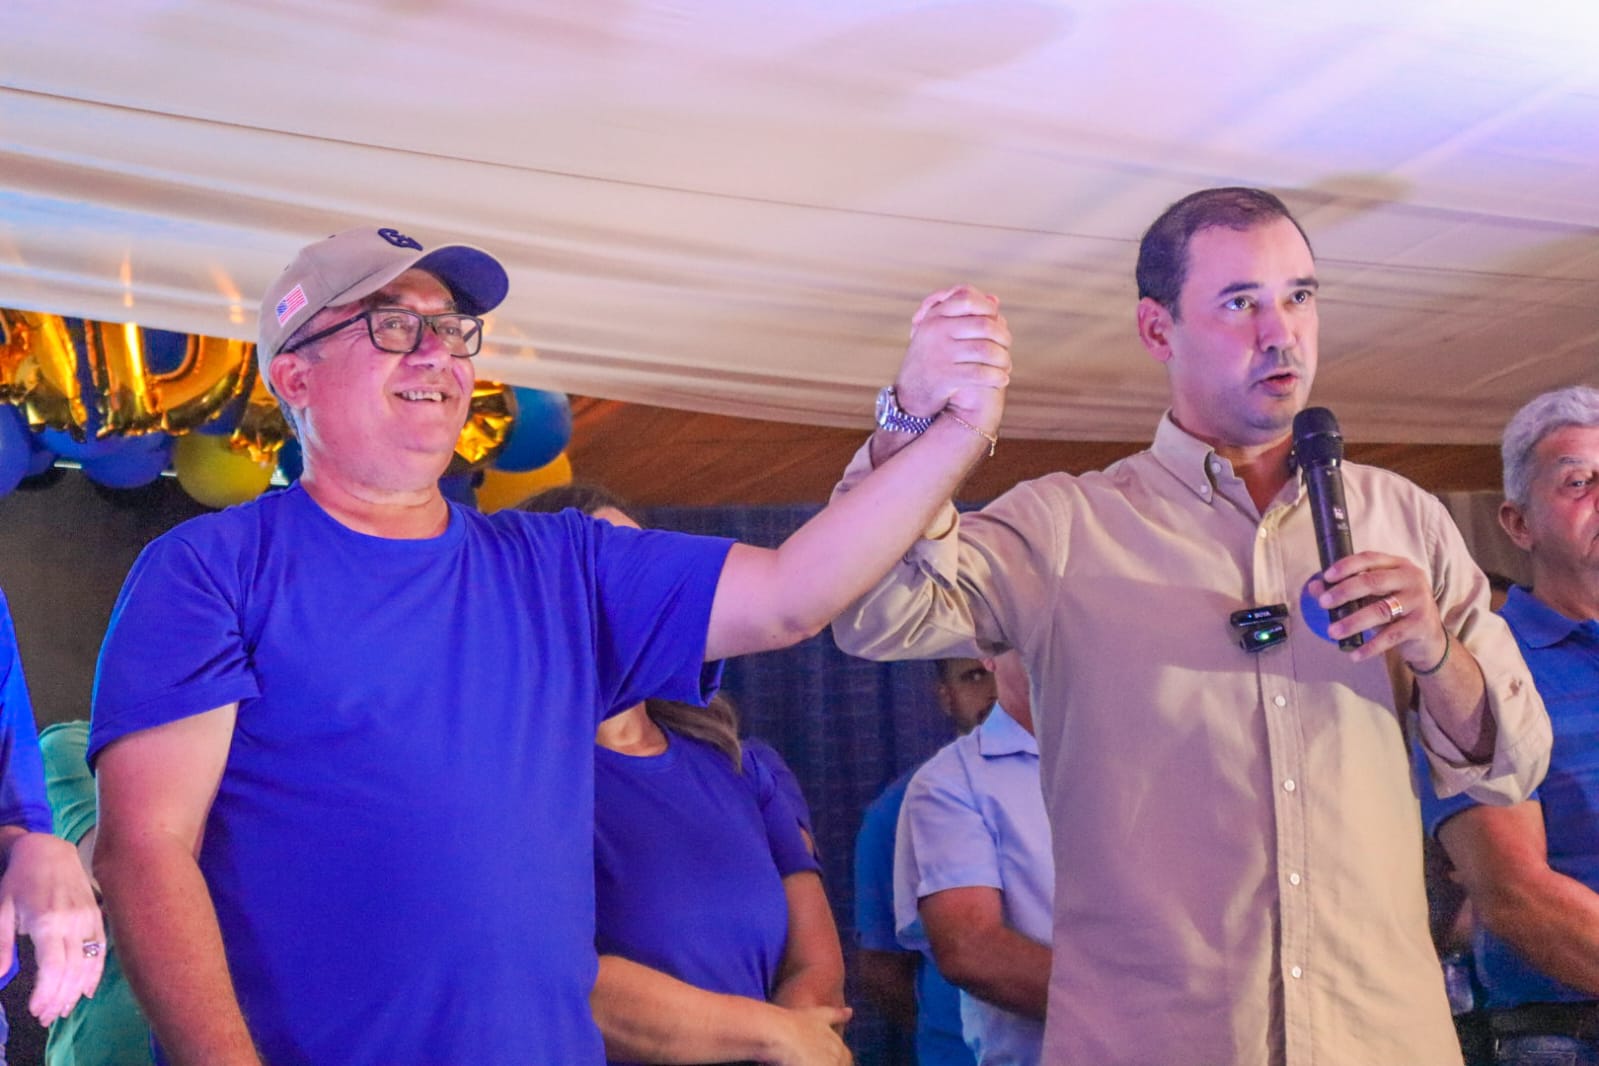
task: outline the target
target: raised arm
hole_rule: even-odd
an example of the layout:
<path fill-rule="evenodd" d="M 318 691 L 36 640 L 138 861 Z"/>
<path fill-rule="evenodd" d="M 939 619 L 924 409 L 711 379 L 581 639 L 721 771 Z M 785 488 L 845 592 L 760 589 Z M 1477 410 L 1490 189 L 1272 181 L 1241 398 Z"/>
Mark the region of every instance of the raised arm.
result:
<path fill-rule="evenodd" d="M 982 886 L 947 889 L 921 898 L 918 903 L 919 914 L 939 970 L 952 984 L 1002 1009 L 1040 1021 L 1045 1017 L 1052 949 L 1025 936 L 1004 923 L 1003 896 L 998 889 Z"/>
<path fill-rule="evenodd" d="M 1536 969 L 1590 996 L 1599 997 L 1599 892 L 1549 867 L 1542 804 L 1535 799 L 1507 807 L 1473 806 L 1451 817 L 1438 828 L 1438 836 L 1465 885 L 1479 921 L 1515 949 Z"/>
<path fill-rule="evenodd" d="M 833 1028 L 847 1021 L 850 1011 L 841 1007 L 787 1008 L 753 999 L 707 991 L 620 956 L 602 955 L 590 1003 L 610 1059 L 673 1065 L 750 1059 L 782 1066 L 846 1066 L 851 1060 L 847 1048 Z"/>
<path fill-rule="evenodd" d="M 118 950 L 131 984 L 168 1059 L 183 1066 L 259 1066 L 259 1060 L 234 993 L 214 907 L 197 862 L 209 810 L 217 791 L 233 735 L 238 704 L 227 705 L 113 740 L 100 754 L 97 763 L 100 821 L 93 866 L 118 936 Z"/>
<path fill-rule="evenodd" d="M 900 381 L 915 378 L 918 414 L 944 412 L 924 434 L 884 447 L 898 449 L 850 492 L 836 498 L 774 551 L 737 544 L 727 557 L 712 608 L 707 647 L 708 660 L 787 646 L 814 634 L 870 588 L 910 546 L 990 447 L 988 436 L 997 432 L 1010 368 L 1009 333 L 994 298 L 962 286 L 927 298 L 915 318 Z"/>

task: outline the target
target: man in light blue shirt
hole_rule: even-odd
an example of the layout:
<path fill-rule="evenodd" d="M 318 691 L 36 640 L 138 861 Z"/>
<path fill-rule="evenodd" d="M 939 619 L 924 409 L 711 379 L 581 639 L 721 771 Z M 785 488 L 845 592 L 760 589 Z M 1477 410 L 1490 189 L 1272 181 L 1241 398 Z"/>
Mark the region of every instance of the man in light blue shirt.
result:
<path fill-rule="evenodd" d="M 1018 656 L 1011 651 L 993 662 L 1000 700 L 982 726 L 939 751 L 912 777 L 900 815 L 895 854 L 895 911 L 900 940 L 908 947 L 930 946 L 940 971 L 962 991 L 962 1032 L 981 1066 L 1036 1066 L 1040 1061 L 1048 988 L 1054 871 L 1026 678 Z"/>
<path fill-rule="evenodd" d="M 894 902 L 895 839 L 901 806 L 915 767 L 895 779 L 866 809 L 855 847 L 855 906 L 858 943 L 856 970 L 863 995 L 893 1023 L 914 1029 L 917 1066 L 974 1066 L 974 1058 L 963 1041 L 959 992 L 937 970 L 924 943 L 919 949 L 904 949 L 898 941 Z M 935 692 L 940 707 L 962 737 L 978 727 L 995 704 L 997 689 L 989 664 L 974 658 L 950 658 L 936 661 L 937 682 Z"/>

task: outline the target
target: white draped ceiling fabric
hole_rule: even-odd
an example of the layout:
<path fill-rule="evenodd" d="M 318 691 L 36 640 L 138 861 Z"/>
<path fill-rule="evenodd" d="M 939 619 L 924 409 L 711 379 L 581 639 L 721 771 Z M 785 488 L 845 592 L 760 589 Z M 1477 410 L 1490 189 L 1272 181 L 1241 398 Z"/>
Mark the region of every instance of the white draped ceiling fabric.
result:
<path fill-rule="evenodd" d="M 1488 443 L 1517 404 L 1549 386 L 1599 381 L 1599 7 L 1590 0 L 1416 0 L 1273 6 L 1235 0 L 966 0 L 707 0 L 390 0 L 5 0 L 0 29 L 0 305 L 252 340 L 259 292 L 303 242 L 358 223 L 480 244 L 503 257 L 513 280 L 479 369 L 488 378 L 597 397 L 822 426 L 864 426 L 875 388 L 893 377 L 911 313 L 924 293 L 964 279 L 1001 295 L 1017 340 L 1007 435 L 1066 440 L 1146 440 L 1164 403 L 1165 381 L 1134 336 L 1132 265 L 1140 231 L 1166 203 L 1199 186 L 1241 182 L 1275 188 L 1297 209 L 1317 248 L 1324 295 L 1319 401 L 1336 409 L 1350 437 L 1399 442 Z"/>

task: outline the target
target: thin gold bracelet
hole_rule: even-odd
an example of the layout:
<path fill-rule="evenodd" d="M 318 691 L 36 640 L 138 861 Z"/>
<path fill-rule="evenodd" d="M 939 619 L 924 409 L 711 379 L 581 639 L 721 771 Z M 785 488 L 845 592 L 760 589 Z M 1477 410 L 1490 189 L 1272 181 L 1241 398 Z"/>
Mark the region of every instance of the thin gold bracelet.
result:
<path fill-rule="evenodd" d="M 946 410 L 942 413 L 946 415 L 956 423 L 987 440 L 989 444 L 988 457 L 992 457 L 997 446 L 998 436 L 968 422 L 952 412 Z"/>
<path fill-rule="evenodd" d="M 1415 676 L 1430 676 L 1438 673 L 1448 659 L 1452 641 L 1447 630 L 1445 630 L 1446 647 L 1442 655 L 1434 665 L 1427 669 L 1421 669 L 1407 663 Z"/>

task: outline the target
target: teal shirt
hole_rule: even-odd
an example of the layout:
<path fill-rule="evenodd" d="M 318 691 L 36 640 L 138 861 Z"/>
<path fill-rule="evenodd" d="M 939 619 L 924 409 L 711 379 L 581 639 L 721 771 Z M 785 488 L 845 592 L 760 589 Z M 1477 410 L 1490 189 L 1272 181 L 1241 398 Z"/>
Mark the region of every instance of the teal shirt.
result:
<path fill-rule="evenodd" d="M 50 1026 L 45 1055 L 46 1066 L 151 1066 L 154 1062 L 148 1025 L 139 1009 L 108 934 L 104 972 L 93 999 L 81 999 L 71 1012 Z M 88 721 L 72 721 L 51 726 L 39 734 L 55 834 L 76 845 L 97 822 L 97 802 L 94 780 L 84 759 L 90 730 Z"/>

